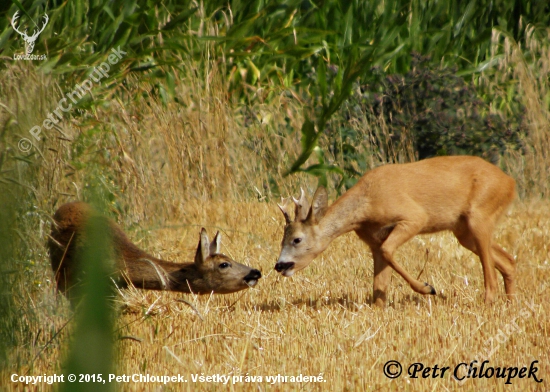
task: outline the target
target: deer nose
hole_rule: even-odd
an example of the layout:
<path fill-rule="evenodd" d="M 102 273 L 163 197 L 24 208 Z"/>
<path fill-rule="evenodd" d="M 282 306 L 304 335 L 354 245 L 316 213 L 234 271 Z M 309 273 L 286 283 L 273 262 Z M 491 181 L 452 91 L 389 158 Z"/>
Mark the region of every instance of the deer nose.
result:
<path fill-rule="evenodd" d="M 279 272 L 282 272 L 292 268 L 296 264 L 293 262 L 277 262 L 275 266 L 275 270 Z"/>
<path fill-rule="evenodd" d="M 256 269 L 252 269 L 244 278 L 245 282 L 249 282 L 260 279 L 262 276 L 260 271 Z"/>

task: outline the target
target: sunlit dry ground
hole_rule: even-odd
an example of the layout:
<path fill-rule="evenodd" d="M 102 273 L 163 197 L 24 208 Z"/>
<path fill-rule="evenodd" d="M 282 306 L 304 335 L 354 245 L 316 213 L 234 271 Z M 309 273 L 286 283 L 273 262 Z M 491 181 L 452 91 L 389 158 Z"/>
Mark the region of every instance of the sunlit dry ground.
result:
<path fill-rule="evenodd" d="M 218 203 L 200 204 L 187 203 L 185 216 L 166 223 L 166 227 L 143 233 L 129 232 L 130 237 L 152 253 L 168 260 L 191 261 L 198 241 L 198 222 L 202 222 L 212 236 L 217 228 L 223 231 L 222 250 L 236 260 L 261 269 L 264 276 L 256 288 L 227 296 L 197 297 L 181 294 L 126 289 L 118 299 L 122 304 L 117 329 L 117 374 L 183 375 L 187 383 L 169 384 L 128 382 L 117 384 L 121 390 L 258 390 L 392 390 L 429 391 L 462 390 L 468 391 L 489 390 L 550 391 L 550 318 L 547 311 L 550 298 L 550 205 L 546 203 L 517 204 L 499 226 L 496 240 L 518 258 L 518 303 L 505 302 L 502 280 L 499 275 L 499 300 L 489 308 L 483 304 L 483 278 L 479 259 L 460 246 L 450 233 L 415 238 L 399 250 L 396 257 L 407 270 L 431 283 L 439 292 L 436 297 L 423 297 L 414 293 L 402 279 L 394 273 L 387 306 L 384 310 L 371 307 L 373 265 L 368 249 L 351 233 L 339 238 L 312 264 L 292 278 L 281 278 L 273 269 L 279 250 L 283 221 L 274 203 Z M 493 367 L 528 367 L 538 360 L 536 377 L 545 381 L 538 384 L 533 378 L 513 379 L 508 386 L 503 379 L 467 379 L 461 384 L 452 379 L 452 372 L 457 364 L 488 359 Z M 31 375 L 59 373 L 70 324 L 43 349 L 44 343 L 26 349 L 36 356 Z M 67 301 L 61 297 L 55 299 L 52 285 L 46 282 L 41 289 L 51 305 L 35 328 L 50 338 L 70 318 Z M 442 378 L 415 379 L 407 377 L 407 370 L 412 363 L 421 363 L 427 367 L 450 367 Z M 323 376 L 323 383 L 269 383 L 265 376 Z M 383 374 L 384 364 L 392 359 L 403 364 L 403 374 L 392 381 Z M 224 375 L 232 377 L 227 384 L 192 382 L 193 375 Z M 22 384 L 3 383 L 11 390 L 22 390 Z M 44 257 L 44 281 L 51 277 Z M 28 366 L 7 370 L 24 374 Z M 233 383 L 233 376 L 242 376 L 243 382 Z M 256 377 L 256 382 L 246 382 L 246 375 Z M 182 297 L 191 303 L 178 302 Z"/>

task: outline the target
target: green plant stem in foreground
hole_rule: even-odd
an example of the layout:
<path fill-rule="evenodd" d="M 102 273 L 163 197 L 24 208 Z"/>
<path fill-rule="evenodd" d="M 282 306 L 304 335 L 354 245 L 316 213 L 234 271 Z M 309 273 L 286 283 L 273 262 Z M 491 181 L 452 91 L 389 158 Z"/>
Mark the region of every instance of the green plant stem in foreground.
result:
<path fill-rule="evenodd" d="M 81 301 L 76 308 L 76 325 L 69 352 L 64 368 L 66 380 L 61 389 L 63 391 L 107 391 L 113 389 L 113 384 L 98 379 L 81 383 L 78 379 L 74 382 L 67 382 L 68 375 L 100 375 L 104 377 L 113 372 L 113 339 L 114 309 L 111 300 L 113 296 L 113 283 L 107 278 L 110 274 L 108 261 L 112 259 L 110 232 L 106 226 L 106 221 L 97 216 L 93 216 L 88 222 L 84 236 L 86 240 L 80 257 L 83 273 L 83 282 L 80 288 L 81 295 Z"/>

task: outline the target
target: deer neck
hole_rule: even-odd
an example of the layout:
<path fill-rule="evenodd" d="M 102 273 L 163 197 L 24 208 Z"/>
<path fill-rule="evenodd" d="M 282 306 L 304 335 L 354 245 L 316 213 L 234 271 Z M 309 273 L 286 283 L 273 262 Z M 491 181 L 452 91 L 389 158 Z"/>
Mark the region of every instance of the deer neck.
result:
<path fill-rule="evenodd" d="M 150 258 L 148 259 L 140 259 L 132 263 L 127 269 L 129 277 L 133 285 L 138 288 L 154 290 L 164 290 L 191 293 L 195 293 L 202 292 L 203 281 L 202 275 L 193 263 L 189 263 L 183 264 L 165 261 L 160 259 Z"/>
<path fill-rule="evenodd" d="M 354 197 L 352 190 L 349 190 L 329 207 L 319 224 L 319 230 L 322 237 L 328 239 L 327 245 L 336 238 L 348 232 L 358 229 L 363 220 L 364 212 L 367 207 L 367 200 L 363 197 Z"/>
<path fill-rule="evenodd" d="M 126 278 L 137 288 L 153 290 L 165 290 L 185 292 L 190 293 L 197 283 L 202 281 L 201 275 L 193 263 L 181 264 L 163 260 L 155 257 L 145 252 L 134 246 L 124 248 L 122 256 L 123 264 L 120 266 L 122 271 L 126 274 Z"/>

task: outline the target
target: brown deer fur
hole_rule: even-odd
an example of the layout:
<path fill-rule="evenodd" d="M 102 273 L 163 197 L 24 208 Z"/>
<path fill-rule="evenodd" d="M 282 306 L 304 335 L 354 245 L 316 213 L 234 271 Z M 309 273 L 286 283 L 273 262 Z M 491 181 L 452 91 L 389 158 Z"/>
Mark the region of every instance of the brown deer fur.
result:
<path fill-rule="evenodd" d="M 515 181 L 495 166 L 480 158 L 468 156 L 449 156 L 432 158 L 412 163 L 384 165 L 368 172 L 350 189 L 329 207 L 326 189 L 319 187 L 314 195 L 311 209 L 302 191 L 300 200 L 294 199 L 296 218 L 294 222 L 290 220 L 287 202 L 280 206 L 286 221 L 281 252 L 274 268 L 285 276 L 289 276 L 305 267 L 337 237 L 352 230 L 371 248 L 374 261 L 373 301 L 378 305 L 384 305 L 392 268 L 404 278 L 414 291 L 423 294 L 436 294 L 433 287 L 414 278 L 394 260 L 393 255 L 396 249 L 416 235 L 447 230 L 453 231 L 459 243 L 479 256 L 483 268 L 485 288 L 485 300 L 488 304 L 494 300 L 497 290 L 496 268 L 503 276 L 506 293 L 510 297 L 514 296 L 516 271 L 514 258 L 492 240 L 495 226 L 515 197 Z"/>
<path fill-rule="evenodd" d="M 239 291 L 255 285 L 261 277 L 260 271 L 236 262 L 220 253 L 221 234 L 217 234 L 210 244 L 206 231 L 202 229 L 194 263 L 181 264 L 162 260 L 145 252 L 132 243 L 118 225 L 110 220 L 106 220 L 112 239 L 118 275 L 120 285 L 124 287 L 129 283 L 138 288 L 154 290 L 167 290 L 187 293 L 206 294 L 215 293 L 224 294 Z M 82 246 L 84 226 L 92 211 L 88 204 L 81 202 L 63 204 L 55 213 L 49 245 L 51 263 L 58 289 L 66 294 L 78 281 L 79 272 L 75 255 Z"/>

